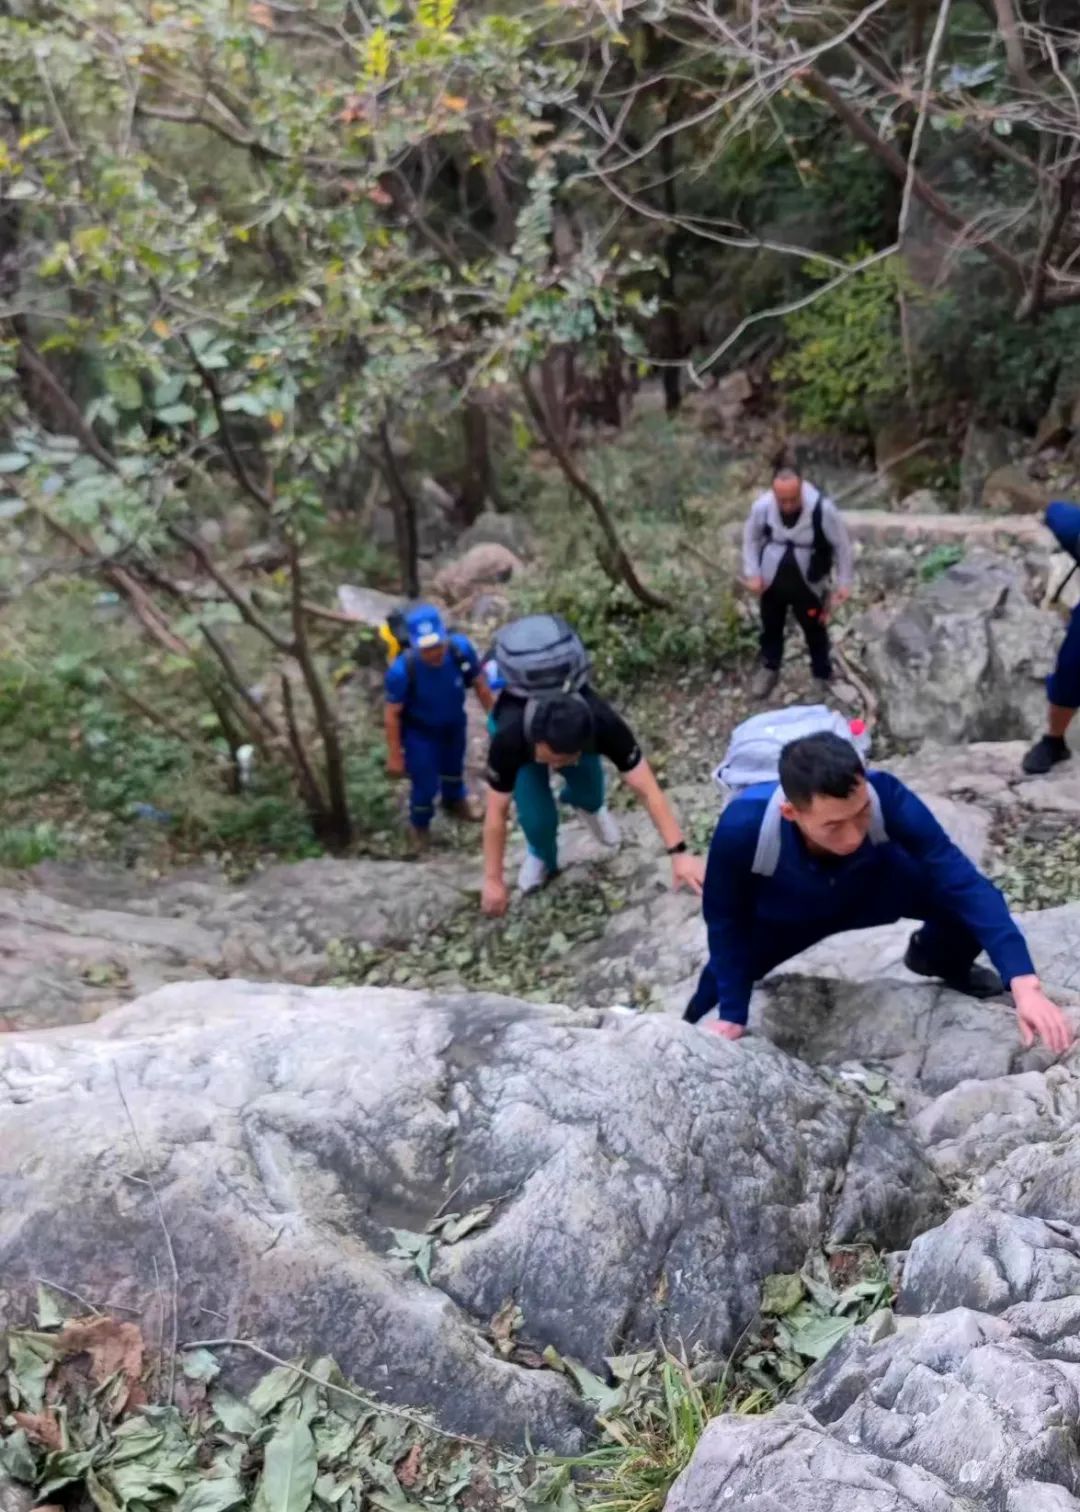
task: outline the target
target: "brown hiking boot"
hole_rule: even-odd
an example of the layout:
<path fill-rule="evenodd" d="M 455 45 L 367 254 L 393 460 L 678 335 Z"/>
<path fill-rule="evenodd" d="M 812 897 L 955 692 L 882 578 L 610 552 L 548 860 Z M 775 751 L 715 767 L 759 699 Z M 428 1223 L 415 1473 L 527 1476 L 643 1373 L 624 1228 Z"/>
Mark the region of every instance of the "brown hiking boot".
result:
<path fill-rule="evenodd" d="M 414 826 L 409 826 L 409 837 L 413 853 L 418 857 L 424 856 L 430 848 L 430 832 L 428 828 L 421 829 Z"/>
<path fill-rule="evenodd" d="M 479 823 L 483 817 L 483 811 L 476 799 L 471 797 L 467 797 L 445 806 L 445 812 L 451 817 L 459 821 L 469 823 Z"/>

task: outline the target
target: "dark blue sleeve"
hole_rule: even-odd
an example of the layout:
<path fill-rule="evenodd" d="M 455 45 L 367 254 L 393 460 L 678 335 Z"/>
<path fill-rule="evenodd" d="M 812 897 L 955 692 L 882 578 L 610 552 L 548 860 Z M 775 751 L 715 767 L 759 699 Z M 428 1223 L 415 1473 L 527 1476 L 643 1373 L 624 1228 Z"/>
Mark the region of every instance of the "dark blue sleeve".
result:
<path fill-rule="evenodd" d="M 450 639 L 458 655 L 464 683 L 467 688 L 472 686 L 480 672 L 480 660 L 475 647 L 467 637 L 459 633 L 454 633 Z"/>
<path fill-rule="evenodd" d="M 384 681 L 386 702 L 390 704 L 403 704 L 407 701 L 408 689 L 408 674 L 406 658 L 403 653 L 395 659 L 387 669 Z"/>
<path fill-rule="evenodd" d="M 1048 507 L 1045 517 L 1045 523 L 1057 539 L 1062 548 L 1080 561 L 1080 506 L 1062 501 L 1054 501 Z"/>
<path fill-rule="evenodd" d="M 875 772 L 871 778 L 881 800 L 883 821 L 890 841 L 896 842 L 921 862 L 928 892 L 967 925 L 984 948 L 1006 985 L 1015 977 L 1034 974 L 1034 967 L 1024 936 L 1012 918 L 1002 893 L 982 874 L 949 837 L 924 803 L 900 781 L 888 773 Z"/>
<path fill-rule="evenodd" d="M 720 1019 L 740 1025 L 746 1022 L 754 984 L 751 951 L 755 882 L 751 869 L 765 806 L 761 801 L 737 798 L 731 802 L 718 823 L 710 848 L 703 897 L 703 912 L 708 934 L 709 966 L 718 993 Z"/>

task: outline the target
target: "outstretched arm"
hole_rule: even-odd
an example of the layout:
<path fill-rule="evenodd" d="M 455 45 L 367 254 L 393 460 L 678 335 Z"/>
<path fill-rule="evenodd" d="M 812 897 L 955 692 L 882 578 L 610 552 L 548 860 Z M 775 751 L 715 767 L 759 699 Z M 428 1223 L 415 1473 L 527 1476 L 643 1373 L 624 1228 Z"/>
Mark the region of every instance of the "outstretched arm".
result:
<path fill-rule="evenodd" d="M 1038 1034 L 1055 1053 L 1063 1053 L 1072 1042 L 1072 1033 L 1059 1009 L 1045 996 L 1023 935 L 1012 917 L 1002 894 L 957 847 L 921 800 L 893 776 L 875 772 L 873 780 L 881 799 L 887 835 L 920 861 L 928 890 L 962 920 L 986 951 L 1014 998 L 1022 1040 L 1029 1046 Z"/>
<path fill-rule="evenodd" d="M 512 796 L 489 789 L 483 829 L 484 876 L 482 890 L 482 908 L 485 913 L 492 916 L 503 915 L 508 905 L 508 894 L 504 878 L 504 861 Z"/>
<path fill-rule="evenodd" d="M 682 829 L 648 762 L 643 758 L 637 765 L 623 775 L 625 783 L 642 801 L 667 851 L 685 842 Z M 676 890 L 684 886 L 700 896 L 704 888 L 705 865 L 701 858 L 684 851 L 671 855 L 672 871 L 672 886 Z"/>

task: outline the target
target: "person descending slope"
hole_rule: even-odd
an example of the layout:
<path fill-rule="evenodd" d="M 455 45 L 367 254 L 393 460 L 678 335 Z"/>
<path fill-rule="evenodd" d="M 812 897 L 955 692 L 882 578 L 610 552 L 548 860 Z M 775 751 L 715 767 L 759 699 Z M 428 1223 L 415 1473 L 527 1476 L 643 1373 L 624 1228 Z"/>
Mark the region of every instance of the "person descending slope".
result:
<path fill-rule="evenodd" d="M 743 531 L 743 572 L 746 586 L 759 597 L 761 618 L 760 665 L 751 685 L 752 696 L 763 699 L 771 693 L 778 680 L 783 654 L 786 621 L 790 609 L 801 627 L 810 653 L 812 673 L 820 693 L 830 683 L 833 671 L 827 622 L 829 611 L 849 598 L 853 575 L 853 552 L 847 528 L 836 506 L 812 484 L 804 480 L 796 466 L 778 466 L 771 489 L 756 499 Z M 835 566 L 836 587 L 830 595 L 829 584 Z"/>
<path fill-rule="evenodd" d="M 1080 704 L 1080 604 L 1072 612 L 1053 672 L 1047 681 L 1048 709 L 1047 733 L 1028 751 L 1023 761 L 1023 771 L 1029 775 L 1043 775 L 1072 755 L 1064 738 Z M 1063 502 L 1052 502 L 1047 509 L 1045 521 L 1063 549 L 1080 562 L 1080 506 Z"/>
<path fill-rule="evenodd" d="M 918 975 L 940 979 L 955 990 L 976 997 L 996 996 L 1007 983 L 1015 1004 L 1021 1037 L 1028 1046 L 1038 1034 L 1056 1054 L 1067 1049 L 1073 1037 L 1061 1012 L 1044 994 L 1026 943 L 1001 894 L 949 838 L 922 801 L 890 773 L 868 771 L 844 721 L 824 708 L 786 710 L 777 716 L 759 715 L 734 733 L 724 774 L 738 786 L 741 765 L 752 782 L 734 797 L 720 818 L 710 849 L 703 902 L 710 956 L 684 1016 L 690 1023 L 715 1015 L 705 1027 L 732 1040 L 743 1035 L 753 988 L 770 970 L 829 936 L 909 918 L 923 923 L 909 941 L 904 965 Z M 769 738 L 781 749 L 773 780 L 755 780 L 767 772 Z M 800 724 L 826 726 L 782 743 Z M 975 964 L 984 948 L 998 973 Z M 756 750 L 756 760 L 741 762 L 748 749 Z M 759 726 L 756 746 L 746 731 Z"/>
<path fill-rule="evenodd" d="M 486 711 L 495 703 L 481 671 L 477 652 L 465 635 L 449 633 L 437 609 L 424 603 L 408 610 L 389 628 L 396 644 L 402 639 L 407 643 L 392 660 L 385 674 L 385 730 L 388 750 L 387 769 L 392 777 L 410 777 L 410 822 L 414 838 L 421 847 L 426 843 L 438 795 L 445 810 L 460 819 L 478 820 L 470 805 L 464 774 L 467 728 L 465 705 L 466 690 L 472 686 Z"/>
<path fill-rule="evenodd" d="M 505 626 L 496 637 L 492 657 L 503 685 L 489 725 L 491 732 L 487 774 L 489 789 L 484 829 L 484 874 L 482 905 L 486 914 L 501 915 L 509 905 L 503 865 L 512 799 L 529 847 L 517 881 L 523 894 L 543 886 L 558 870 L 558 810 L 551 789 L 551 772 L 558 772 L 563 782 L 562 798 L 578 810 L 599 842 L 614 849 L 621 842 L 617 823 L 606 807 L 602 757 L 608 757 L 646 808 L 672 861 L 673 887 L 687 886 L 700 894 L 704 875 L 703 860 L 690 854 L 680 827 L 631 729 L 616 711 L 589 687 L 589 660 L 580 638 L 564 620 L 554 615 L 534 615 Z"/>

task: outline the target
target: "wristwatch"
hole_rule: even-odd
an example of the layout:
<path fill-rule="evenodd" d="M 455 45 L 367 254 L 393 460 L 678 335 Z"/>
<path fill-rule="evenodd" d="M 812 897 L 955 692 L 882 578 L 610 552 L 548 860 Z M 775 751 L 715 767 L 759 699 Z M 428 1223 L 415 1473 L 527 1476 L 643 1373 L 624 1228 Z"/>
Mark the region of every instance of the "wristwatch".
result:
<path fill-rule="evenodd" d="M 667 849 L 667 855 L 672 856 L 687 853 L 689 848 L 685 840 L 680 840 L 677 844 Z"/>

